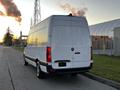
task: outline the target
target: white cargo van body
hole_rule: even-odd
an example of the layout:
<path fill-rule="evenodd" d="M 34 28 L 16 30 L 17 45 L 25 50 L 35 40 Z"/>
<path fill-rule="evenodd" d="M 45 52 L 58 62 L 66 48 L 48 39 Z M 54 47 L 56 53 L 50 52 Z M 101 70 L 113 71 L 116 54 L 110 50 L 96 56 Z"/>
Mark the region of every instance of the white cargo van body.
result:
<path fill-rule="evenodd" d="M 45 20 L 33 27 L 31 29 L 28 39 L 28 45 L 25 49 L 24 51 L 25 61 L 35 66 L 36 66 L 36 62 L 39 61 L 40 69 L 42 72 L 51 73 L 77 73 L 87 71 L 91 68 L 92 63 L 91 56 L 91 41 L 90 34 L 87 22 L 85 18 L 85 17 L 64 16 L 60 15 L 54 15 Z M 36 34 L 33 33 L 37 32 L 36 33 Z M 32 40 L 33 39 L 35 40 Z"/>

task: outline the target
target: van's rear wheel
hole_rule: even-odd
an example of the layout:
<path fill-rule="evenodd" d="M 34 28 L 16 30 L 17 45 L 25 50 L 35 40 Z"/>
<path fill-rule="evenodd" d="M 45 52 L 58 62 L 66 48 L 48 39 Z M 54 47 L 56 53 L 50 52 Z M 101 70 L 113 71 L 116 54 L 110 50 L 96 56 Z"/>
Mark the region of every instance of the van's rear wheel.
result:
<path fill-rule="evenodd" d="M 23 54 L 24 61 L 24 65 L 27 66 L 28 64 L 28 62 L 26 60 L 24 55 Z"/>
<path fill-rule="evenodd" d="M 78 74 L 76 73 L 72 73 L 71 76 L 73 77 L 77 77 Z"/>
<path fill-rule="evenodd" d="M 39 61 L 37 61 L 36 66 L 36 74 L 39 79 L 44 79 L 45 77 L 45 73 L 41 71 L 40 65 Z"/>
<path fill-rule="evenodd" d="M 27 63 L 25 59 L 24 64 L 26 66 L 28 66 L 28 61 Z"/>

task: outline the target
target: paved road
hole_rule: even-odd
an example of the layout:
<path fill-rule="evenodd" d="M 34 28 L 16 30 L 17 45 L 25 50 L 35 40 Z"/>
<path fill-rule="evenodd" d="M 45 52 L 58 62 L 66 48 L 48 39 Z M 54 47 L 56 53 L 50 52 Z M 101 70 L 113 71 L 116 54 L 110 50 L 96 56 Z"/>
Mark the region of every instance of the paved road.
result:
<path fill-rule="evenodd" d="M 22 53 L 19 52 L 11 48 L 5 47 L 0 46 L 0 90 L 117 90 L 114 88 L 106 85 L 90 79 L 81 75 L 75 78 L 68 76 L 54 76 L 49 77 L 46 79 L 42 80 L 38 79 L 35 75 L 35 68 L 31 67 L 33 66 L 27 66 L 29 67 L 24 66 L 23 63 Z"/>

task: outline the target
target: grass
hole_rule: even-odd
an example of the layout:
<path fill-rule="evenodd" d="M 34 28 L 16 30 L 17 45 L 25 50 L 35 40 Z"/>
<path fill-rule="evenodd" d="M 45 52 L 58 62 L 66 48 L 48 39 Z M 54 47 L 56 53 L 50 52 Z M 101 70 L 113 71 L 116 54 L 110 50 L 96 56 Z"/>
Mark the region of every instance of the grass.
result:
<path fill-rule="evenodd" d="M 21 52 L 25 51 L 24 50 L 24 47 L 16 46 L 13 47 L 13 48 Z"/>
<path fill-rule="evenodd" d="M 102 77 L 105 78 L 119 82 L 120 82 L 120 57 L 111 56 L 99 55 L 93 55 L 93 58 L 94 62 L 93 67 L 90 71 L 91 73 Z"/>

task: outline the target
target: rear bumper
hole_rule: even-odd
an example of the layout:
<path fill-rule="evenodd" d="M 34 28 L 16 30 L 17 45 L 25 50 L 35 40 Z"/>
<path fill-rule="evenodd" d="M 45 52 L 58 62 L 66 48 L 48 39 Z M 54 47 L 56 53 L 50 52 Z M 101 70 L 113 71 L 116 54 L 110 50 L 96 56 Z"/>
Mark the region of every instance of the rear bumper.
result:
<path fill-rule="evenodd" d="M 91 65 L 88 67 L 77 68 L 73 68 L 61 69 L 54 69 L 50 66 L 47 67 L 47 72 L 51 74 L 59 74 L 72 73 L 79 73 L 88 72 L 92 67 L 92 62 Z"/>
<path fill-rule="evenodd" d="M 89 67 L 73 68 L 59 69 L 53 69 L 51 65 L 48 65 L 48 63 L 46 63 L 39 61 L 41 65 L 46 67 L 47 71 L 47 73 L 54 74 L 58 74 L 71 73 L 80 73 L 89 71 L 92 67 L 93 60 L 91 63 Z M 36 62 L 36 60 L 27 56 L 23 55 L 24 57 L 34 62 Z"/>

